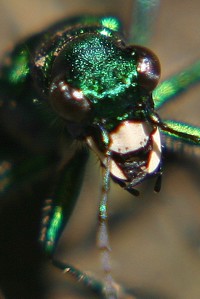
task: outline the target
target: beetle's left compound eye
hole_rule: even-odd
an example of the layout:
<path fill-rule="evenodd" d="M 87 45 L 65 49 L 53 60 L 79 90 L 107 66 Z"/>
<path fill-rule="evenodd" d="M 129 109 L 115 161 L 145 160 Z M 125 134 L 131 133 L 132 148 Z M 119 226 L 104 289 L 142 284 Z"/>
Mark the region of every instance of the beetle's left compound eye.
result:
<path fill-rule="evenodd" d="M 64 76 L 57 76 L 53 81 L 50 86 L 50 96 L 49 94 L 50 101 L 55 111 L 62 117 L 68 121 L 70 121 L 78 123 L 82 122 L 87 118 L 89 114 L 91 109 L 89 100 L 84 96 L 82 92 L 78 90 L 73 88 L 65 81 Z"/>
<path fill-rule="evenodd" d="M 146 48 L 141 46 L 131 46 L 130 49 L 132 53 L 135 57 L 137 64 L 138 82 L 141 87 L 150 92 L 154 90 L 158 83 L 160 76 L 160 65 L 159 61 L 157 57 L 153 52 Z"/>

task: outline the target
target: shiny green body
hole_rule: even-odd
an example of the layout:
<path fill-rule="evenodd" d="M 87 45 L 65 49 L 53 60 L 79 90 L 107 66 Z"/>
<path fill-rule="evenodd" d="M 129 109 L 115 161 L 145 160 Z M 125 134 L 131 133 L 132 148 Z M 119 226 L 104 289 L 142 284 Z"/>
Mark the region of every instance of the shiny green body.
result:
<path fill-rule="evenodd" d="M 109 134 L 120 122 L 128 120 L 143 121 L 149 124 L 154 128 L 159 127 L 160 131 L 172 139 L 172 144 L 177 138 L 180 142 L 200 146 L 200 128 L 194 127 L 190 125 L 173 121 L 161 121 L 154 108 L 159 108 L 175 95 L 200 79 L 199 62 L 184 72 L 163 83 L 152 92 L 140 86 L 137 59 L 133 54 L 132 47 L 126 46 L 121 36 L 121 24 L 116 18 L 81 17 L 61 22 L 45 31 L 26 40 L 16 46 L 5 58 L 0 70 L 0 106 L 1 144 L 0 161 L 3 170 L 0 175 L 1 188 L 0 193 L 3 197 L 7 197 L 14 192 L 21 192 L 23 184 L 30 185 L 41 178 L 45 181 L 49 179 L 51 183 L 47 190 L 41 226 L 40 240 L 46 252 L 52 256 L 60 236 L 71 214 L 80 190 L 84 175 L 84 170 L 88 155 L 88 149 L 83 146 L 72 147 L 74 140 L 84 142 L 86 136 L 94 134 L 100 149 L 104 154 L 109 143 Z M 89 119 L 80 129 L 59 117 L 48 101 L 52 78 L 58 76 L 64 72 L 67 81 L 75 90 L 79 90 L 90 102 L 92 109 Z M 95 126 L 101 127 L 103 123 L 103 131 L 96 135 Z M 88 123 L 92 124 L 94 131 L 88 129 Z M 183 81 L 179 79 L 185 76 L 188 77 Z M 108 186 L 108 180 L 103 184 Z M 46 169 L 47 175 L 42 174 Z"/>

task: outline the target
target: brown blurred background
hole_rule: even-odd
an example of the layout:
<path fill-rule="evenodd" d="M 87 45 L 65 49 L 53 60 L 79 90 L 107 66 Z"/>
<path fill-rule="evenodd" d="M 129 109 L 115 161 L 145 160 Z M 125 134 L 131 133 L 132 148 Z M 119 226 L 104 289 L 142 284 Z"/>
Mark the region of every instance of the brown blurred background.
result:
<path fill-rule="evenodd" d="M 199 154 L 195 156 L 175 154 L 166 155 L 163 162 L 164 172 L 161 192 L 155 196 L 153 192 L 153 181 L 144 183 L 139 198 L 134 198 L 112 183 L 109 211 L 110 215 L 109 227 L 112 249 L 112 258 L 113 276 L 118 283 L 134 291 L 136 296 L 128 295 L 123 298 L 186 299 L 200 299 L 200 258 L 199 254 L 200 242 L 200 170 Z M 90 0 L 81 1 L 75 0 L 46 0 L 40 1 L 16 0 L 0 0 L 0 50 L 1 54 L 6 47 L 22 38 L 40 30 L 49 24 L 61 18 L 82 13 L 111 13 L 119 15 L 128 26 L 130 19 L 130 9 L 133 1 L 123 0 L 104 1 Z M 200 0 L 163 0 L 160 9 L 155 25 L 155 29 L 149 46 L 160 58 L 162 69 L 162 80 L 200 57 Z M 85 182 L 81 195 L 72 218 L 61 239 L 57 253 L 57 257 L 99 277 L 103 277 L 100 264 L 99 253 L 95 246 L 95 233 L 97 225 L 97 213 L 99 193 L 100 175 L 99 165 L 92 155 L 88 165 Z M 3 272 L 4 267 L 0 267 L 0 282 L 2 290 L 1 299 L 23 299 L 30 298 L 63 299 L 94 298 L 83 289 L 70 281 L 46 262 L 41 255 L 37 259 L 33 251 L 34 259 L 29 253 L 29 259 L 20 256 L 20 262 L 29 274 L 31 278 L 27 280 L 13 263 L 11 268 L 7 269 L 12 278 Z M 161 111 L 162 117 L 178 119 L 200 125 L 200 86 L 196 86 L 191 90 L 178 97 L 175 103 L 171 103 Z M 9 253 L 1 251 L 2 259 L 11 258 L 15 260 L 16 247 L 23 247 L 25 242 L 22 237 L 18 243 L 14 243 L 12 257 L 5 257 Z M 4 225 L 2 229 L 4 235 L 10 240 L 13 236 L 7 232 L 8 225 Z M 15 226 L 14 221 L 22 220 L 7 216 L 10 222 L 9 227 Z M 9 202 L 9 209 L 4 209 L 4 213 L 9 213 L 11 206 Z M 34 249 L 26 245 L 25 249 L 30 251 Z"/>

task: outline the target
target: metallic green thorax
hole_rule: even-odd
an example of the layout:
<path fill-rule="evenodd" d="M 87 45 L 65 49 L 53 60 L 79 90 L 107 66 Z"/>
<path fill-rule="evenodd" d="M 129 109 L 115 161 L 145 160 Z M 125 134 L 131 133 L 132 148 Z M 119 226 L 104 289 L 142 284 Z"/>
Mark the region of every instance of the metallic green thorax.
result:
<path fill-rule="evenodd" d="M 78 25 L 71 27 L 67 26 L 61 30 L 52 38 L 47 40 L 40 46 L 36 56 L 35 64 L 37 73 L 38 83 L 48 97 L 49 85 L 53 77 L 57 75 L 64 75 L 66 81 L 74 88 L 81 91 L 91 101 L 94 115 L 94 122 L 104 118 L 108 120 L 109 118 L 117 122 L 122 120 L 141 117 L 141 111 L 137 114 L 138 102 L 145 102 L 145 97 L 140 95 L 137 86 L 137 70 L 136 59 L 133 52 L 126 48 L 120 37 L 119 32 L 115 31 L 120 29 L 116 18 L 93 18 L 93 27 L 91 24 L 91 20 L 80 27 Z"/>

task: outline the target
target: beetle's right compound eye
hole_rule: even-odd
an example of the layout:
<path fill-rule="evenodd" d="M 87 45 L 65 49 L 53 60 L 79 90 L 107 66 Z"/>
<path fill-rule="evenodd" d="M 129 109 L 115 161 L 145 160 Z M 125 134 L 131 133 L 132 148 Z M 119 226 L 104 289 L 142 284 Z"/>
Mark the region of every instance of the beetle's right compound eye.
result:
<path fill-rule="evenodd" d="M 78 90 L 71 87 L 63 78 L 63 77 L 60 76 L 55 78 L 52 82 L 50 86 L 50 94 L 49 96 L 51 104 L 56 112 L 62 117 L 67 120 L 70 121 L 74 122 L 79 123 L 86 120 L 87 119 L 89 115 L 91 110 L 91 106 L 89 101 L 83 94 L 81 90 Z"/>
<path fill-rule="evenodd" d="M 136 61 L 137 67 L 137 77 L 138 83 L 140 87 L 144 88 L 145 91 L 151 92 L 154 90 L 158 83 L 160 76 L 160 64 L 158 59 L 156 55 L 150 50 L 146 48 L 141 46 L 134 45 L 128 47 L 129 51 L 131 51 L 132 55 L 134 55 Z"/>

